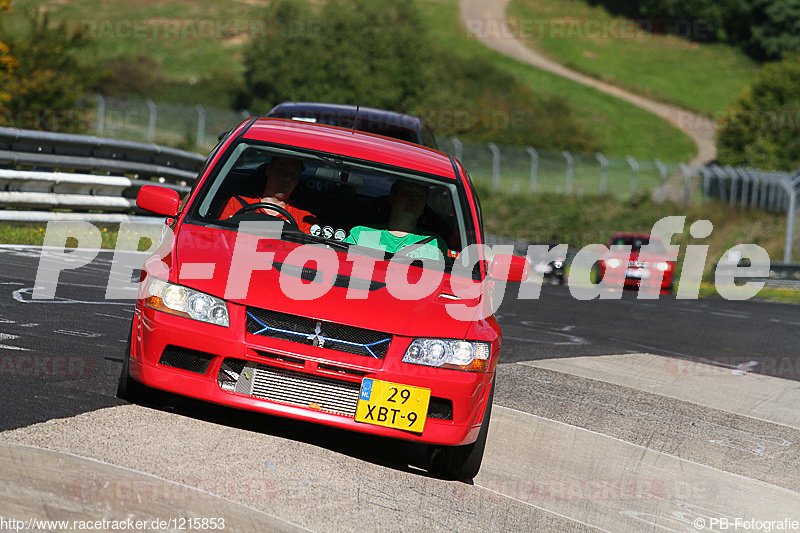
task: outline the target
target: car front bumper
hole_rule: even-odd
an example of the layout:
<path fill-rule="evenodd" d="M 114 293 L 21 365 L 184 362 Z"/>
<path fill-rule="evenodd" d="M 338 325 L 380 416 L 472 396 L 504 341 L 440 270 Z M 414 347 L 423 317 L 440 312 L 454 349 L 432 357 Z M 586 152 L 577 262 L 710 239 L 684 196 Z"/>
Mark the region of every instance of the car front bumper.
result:
<path fill-rule="evenodd" d="M 442 445 L 462 445 L 476 441 L 494 374 L 433 368 L 401 362 L 402 356 L 412 338 L 394 336 L 386 356 L 382 359 L 355 355 L 319 347 L 246 333 L 245 307 L 229 303 L 230 327 L 217 326 L 139 306 L 134 317 L 130 374 L 136 380 L 150 387 L 218 404 L 382 436 Z M 364 377 L 431 389 L 431 405 L 422 434 L 355 421 L 352 389 L 358 389 Z M 221 369 L 230 367 L 232 363 L 256 367 L 266 375 L 275 390 L 292 388 L 292 399 L 246 395 L 223 387 Z M 315 395 L 320 387 L 327 391 L 326 397 L 336 405 L 324 405 Z"/>

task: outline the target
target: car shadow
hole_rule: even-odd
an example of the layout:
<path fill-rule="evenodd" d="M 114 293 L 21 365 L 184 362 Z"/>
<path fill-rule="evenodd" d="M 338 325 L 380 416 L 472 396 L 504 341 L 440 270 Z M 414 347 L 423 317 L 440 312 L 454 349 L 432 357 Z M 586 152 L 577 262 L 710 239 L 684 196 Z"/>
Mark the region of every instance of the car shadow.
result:
<path fill-rule="evenodd" d="M 421 443 L 354 432 L 310 422 L 301 421 L 267 414 L 242 410 L 211 403 L 159 390 L 149 389 L 147 400 L 136 402 L 141 406 L 175 414 L 222 426 L 257 432 L 279 438 L 301 442 L 370 463 L 419 476 L 437 479 L 446 479 L 428 472 L 428 445 Z M 472 480 L 461 480 L 465 483 L 472 484 Z"/>

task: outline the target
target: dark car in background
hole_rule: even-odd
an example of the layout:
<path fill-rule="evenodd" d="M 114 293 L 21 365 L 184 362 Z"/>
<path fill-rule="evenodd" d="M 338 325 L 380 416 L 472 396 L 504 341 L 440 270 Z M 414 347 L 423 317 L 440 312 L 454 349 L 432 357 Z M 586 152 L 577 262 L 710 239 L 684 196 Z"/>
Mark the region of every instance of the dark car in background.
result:
<path fill-rule="evenodd" d="M 553 285 L 563 285 L 565 282 L 565 268 L 573 255 L 574 257 L 574 252 L 567 251 L 567 252 L 555 258 L 548 257 L 546 258 L 532 258 L 532 264 L 531 269 L 542 277 L 544 282 Z M 553 242 L 543 243 L 548 247 L 548 251 L 552 251 L 559 243 Z"/>
<path fill-rule="evenodd" d="M 309 102 L 282 102 L 267 113 L 267 117 L 283 118 L 307 122 L 344 127 L 381 135 L 430 147 L 437 148 L 435 138 L 430 129 L 426 128 L 418 117 L 397 112 L 367 107 L 340 104 Z"/>

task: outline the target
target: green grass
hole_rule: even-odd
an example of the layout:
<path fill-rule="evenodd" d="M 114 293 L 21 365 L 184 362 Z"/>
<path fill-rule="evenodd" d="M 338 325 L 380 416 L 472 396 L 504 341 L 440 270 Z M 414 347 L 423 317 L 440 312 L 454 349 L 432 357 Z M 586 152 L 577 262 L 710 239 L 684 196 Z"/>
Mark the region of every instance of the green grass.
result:
<path fill-rule="evenodd" d="M 244 40 L 234 35 L 218 38 L 223 33 L 218 31 L 216 25 L 208 26 L 200 25 L 220 21 L 240 21 L 237 28 L 248 28 L 250 21 L 256 21 L 264 9 L 265 2 L 218 2 L 214 0 L 181 0 L 136 2 L 117 0 L 82 0 L 78 2 L 50 2 L 47 8 L 53 21 L 65 21 L 70 28 L 84 30 L 85 37 L 91 42 L 89 50 L 98 60 L 111 59 L 122 56 L 129 57 L 147 56 L 158 61 L 168 79 L 188 82 L 193 77 L 200 77 L 214 69 L 222 69 L 238 74 L 242 71 L 240 56 Z M 28 8 L 41 5 L 39 0 L 12 0 L 13 14 L 7 16 L 9 34 L 14 35 L 23 24 L 22 15 Z M 172 23 L 179 25 L 175 31 L 168 28 Z M 232 24 L 219 29 L 234 29 Z M 152 40 L 153 31 L 158 38 Z"/>
<path fill-rule="evenodd" d="M 157 65 L 157 75 L 162 76 L 165 83 L 147 96 L 156 101 L 177 102 L 220 106 L 229 103 L 220 92 L 218 85 L 227 86 L 226 81 L 241 79 L 243 71 L 242 52 L 251 29 L 254 36 L 263 38 L 266 28 L 261 21 L 265 2 L 218 2 L 214 0 L 185 0 L 134 2 L 118 0 L 82 0 L 78 2 L 52 2 L 46 7 L 53 22 L 65 22 L 70 29 L 83 31 L 87 46 L 81 51 L 87 58 L 101 62 L 122 57 L 133 59 L 143 56 L 153 59 Z M 24 13 L 32 7 L 38 8 L 41 3 L 37 0 L 12 0 L 13 12 L 6 16 L 5 28 L 11 37 L 19 34 L 25 27 Z"/>
<path fill-rule="evenodd" d="M 754 301 L 763 301 L 778 302 L 794 304 L 800 304 L 800 291 L 797 291 L 789 289 L 764 287 L 751 299 Z M 723 298 L 717 291 L 716 287 L 713 283 L 702 283 L 700 288 L 699 295 L 702 298 Z"/>
<path fill-rule="evenodd" d="M 47 224 L 33 223 L 0 223 L 0 243 L 6 244 L 33 245 L 41 246 L 44 242 Z M 115 249 L 118 243 L 125 244 L 126 249 L 131 248 L 134 239 L 139 238 L 137 249 L 141 251 L 145 250 L 152 244 L 148 238 L 141 238 L 129 230 L 124 233 L 120 234 L 119 224 L 111 224 L 107 225 L 95 224 L 96 230 L 92 230 L 89 234 L 98 233 L 101 237 L 101 249 Z M 79 240 L 85 236 L 76 227 L 73 238 L 72 230 L 68 230 L 68 236 L 65 244 L 67 248 L 77 247 Z"/>
<path fill-rule="evenodd" d="M 564 65 L 610 83 L 652 98 L 676 104 L 688 109 L 711 112 L 724 110 L 731 104 L 742 89 L 752 83 L 758 65 L 740 50 L 726 45 L 693 42 L 676 36 L 651 34 L 626 26 L 631 31 L 622 31 L 623 25 L 609 26 L 611 20 L 626 21 L 611 15 L 601 6 L 592 6 L 585 0 L 511 0 L 507 12 L 510 17 L 519 21 L 520 33 L 527 45 L 546 54 Z M 608 29 L 604 32 L 597 25 L 606 23 Z"/>
<path fill-rule="evenodd" d="M 689 161 L 696 151 L 691 139 L 665 120 L 614 97 L 508 58 L 490 49 L 466 34 L 466 30 L 459 22 L 457 0 L 420 0 L 419 6 L 426 22 L 434 33 L 440 45 L 450 48 L 464 57 L 482 57 L 488 59 L 527 84 L 539 95 L 558 95 L 568 99 L 593 131 L 601 146 L 601 151 L 610 156 L 621 156 L 631 155 L 639 159 L 660 159 L 666 162 Z"/>
<path fill-rule="evenodd" d="M 508 238 L 533 242 L 555 241 L 568 244 L 573 248 L 579 249 L 589 244 L 604 244 L 615 232 L 624 231 L 649 233 L 656 221 L 667 216 L 686 216 L 686 222 L 683 234 L 674 236 L 671 244 L 682 245 L 682 253 L 687 244 L 709 245 L 706 267 L 706 274 L 726 250 L 739 243 L 753 243 L 765 249 L 774 262 L 782 262 L 786 218 L 785 214 L 735 208 L 718 201 L 686 208 L 671 202 L 656 203 L 648 195 L 640 194 L 623 201 L 611 196 L 586 196 L 581 198 L 545 193 L 531 196 L 506 193 L 491 193 L 483 187 L 479 187 L 486 233 Z M 696 220 L 710 220 L 714 227 L 710 236 L 704 239 L 694 239 L 689 236 L 688 227 Z M 800 251 L 795 247 L 793 260 L 800 260 Z"/>

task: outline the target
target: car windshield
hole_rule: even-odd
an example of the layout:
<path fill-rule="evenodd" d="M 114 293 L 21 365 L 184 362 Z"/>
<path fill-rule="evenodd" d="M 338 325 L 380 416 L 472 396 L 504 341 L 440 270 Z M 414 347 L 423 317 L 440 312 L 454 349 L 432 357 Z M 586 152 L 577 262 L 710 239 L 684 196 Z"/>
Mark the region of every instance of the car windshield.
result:
<path fill-rule="evenodd" d="M 219 226 L 238 232 L 240 223 L 246 221 L 288 219 L 285 212 L 276 211 L 269 204 L 284 206 L 297 224 L 284 223 L 281 239 L 295 242 L 324 244 L 341 251 L 351 251 L 384 259 L 404 257 L 430 259 L 432 263 L 444 262 L 447 271 L 469 270 L 475 262 L 465 247 L 476 242 L 475 231 L 465 199 L 463 185 L 452 178 L 417 173 L 401 168 L 389 168 L 321 153 L 300 153 L 263 146 L 253 142 L 240 142 L 222 159 L 190 209 L 190 215 L 195 221 Z"/>
<path fill-rule="evenodd" d="M 663 246 L 659 241 L 654 239 L 652 240 L 646 237 L 620 236 L 612 238 L 611 246 L 630 246 L 632 252 L 639 252 L 642 247 L 649 245 L 649 252 L 662 254 L 666 251 Z"/>

